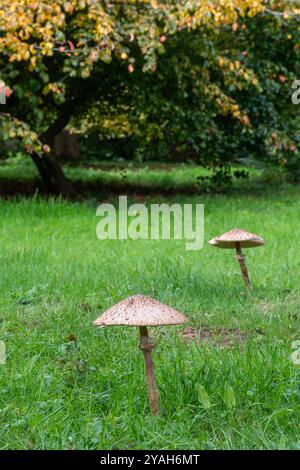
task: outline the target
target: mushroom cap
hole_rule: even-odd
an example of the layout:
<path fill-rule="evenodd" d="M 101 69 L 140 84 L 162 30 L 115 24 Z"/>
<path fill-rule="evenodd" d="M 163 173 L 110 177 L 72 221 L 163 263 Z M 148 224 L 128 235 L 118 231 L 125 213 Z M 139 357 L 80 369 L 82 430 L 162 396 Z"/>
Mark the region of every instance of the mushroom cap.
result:
<path fill-rule="evenodd" d="M 187 322 L 188 320 L 185 316 L 176 310 L 150 297 L 142 295 L 134 295 L 123 300 L 112 306 L 99 316 L 93 323 L 96 326 L 111 326 L 115 325 L 132 326 L 146 326 L 175 325 Z"/>
<path fill-rule="evenodd" d="M 259 246 L 264 245 L 264 240 L 259 236 L 255 234 L 239 229 L 234 229 L 219 236 L 212 239 L 208 243 L 214 246 L 221 248 L 235 248 L 237 242 L 242 248 L 246 248 L 255 247 Z"/>

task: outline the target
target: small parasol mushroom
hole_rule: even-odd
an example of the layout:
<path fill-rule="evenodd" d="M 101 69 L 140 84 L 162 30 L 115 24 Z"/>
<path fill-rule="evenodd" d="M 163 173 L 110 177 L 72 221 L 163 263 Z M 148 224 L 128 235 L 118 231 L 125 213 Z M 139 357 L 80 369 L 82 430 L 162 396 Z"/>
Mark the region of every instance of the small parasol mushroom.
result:
<path fill-rule="evenodd" d="M 210 244 L 219 248 L 233 249 L 235 247 L 237 255 L 236 257 L 239 262 L 242 273 L 243 279 L 245 283 L 246 287 L 251 288 L 251 283 L 249 277 L 242 250 L 242 248 L 247 248 L 260 246 L 264 245 L 264 240 L 259 236 L 245 231 L 240 229 L 234 229 L 228 232 L 227 232 L 220 236 L 216 237 L 209 241 L 209 245 Z"/>
<path fill-rule="evenodd" d="M 96 326 L 134 326 L 139 327 L 140 335 L 140 343 L 139 348 L 143 351 L 145 362 L 146 375 L 149 389 L 149 397 L 151 410 L 153 415 L 157 415 L 159 411 L 159 403 L 152 356 L 153 343 L 149 337 L 147 327 L 150 326 L 173 325 L 181 324 L 187 322 L 187 318 L 176 310 L 152 298 L 142 295 L 134 295 L 114 305 L 107 310 L 98 318 L 92 323 Z"/>

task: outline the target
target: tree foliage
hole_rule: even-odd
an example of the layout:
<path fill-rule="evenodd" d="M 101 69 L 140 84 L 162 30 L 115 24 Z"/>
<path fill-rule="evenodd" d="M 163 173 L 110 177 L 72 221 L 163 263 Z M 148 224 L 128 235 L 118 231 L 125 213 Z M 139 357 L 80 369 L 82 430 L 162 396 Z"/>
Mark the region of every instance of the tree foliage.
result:
<path fill-rule="evenodd" d="M 271 35 L 284 36 L 284 25 L 297 20 L 300 10 L 286 1 L 242 0 L 167 1 L 149 0 L 140 1 L 58 0 L 2 0 L 0 10 L 0 77 L 7 90 L 7 105 L 0 108 L 1 139 L 18 138 L 28 153 L 43 158 L 49 153 L 52 138 L 70 123 L 71 118 L 82 116 L 96 105 L 112 115 L 112 110 L 124 109 L 136 140 L 143 139 L 151 145 L 156 140 L 168 151 L 173 137 L 177 133 L 176 147 L 183 150 L 202 148 L 205 140 L 199 136 L 200 129 L 205 138 L 221 145 L 226 136 L 226 124 L 220 127 L 218 121 L 224 117 L 234 121 L 238 132 L 251 126 L 254 119 L 247 103 L 243 102 L 243 92 L 246 88 L 254 101 L 259 99 L 264 85 L 274 86 L 272 63 L 263 57 L 255 62 L 254 55 L 260 55 L 254 43 L 263 34 L 266 48 L 270 17 L 272 22 Z M 262 64 L 266 81 L 263 85 L 260 79 Z M 279 72 L 288 78 L 288 67 Z M 258 33 L 253 33 L 252 21 L 256 26 Z M 294 45 L 295 41 L 291 36 L 288 41 Z M 142 146 L 138 144 L 139 152 L 143 152 Z M 232 35 L 237 35 L 232 44 Z M 148 86 L 152 93 L 149 99 Z M 292 57 L 291 48 L 287 49 Z"/>
<path fill-rule="evenodd" d="M 300 75 L 299 20 L 294 17 L 284 21 L 273 15 L 258 14 L 253 18 L 242 17 L 230 27 L 224 26 L 218 30 L 202 29 L 201 35 L 196 31 L 183 35 L 170 38 L 168 51 L 160 58 L 155 76 L 149 74 L 142 82 L 137 80 L 131 87 L 133 100 L 128 117 L 132 125 L 132 136 L 136 142 L 136 152 L 143 157 L 167 159 L 169 155 L 185 158 L 190 158 L 208 166 L 219 168 L 239 159 L 258 159 L 275 164 L 294 172 L 299 164 L 299 108 L 291 102 L 292 84 Z"/>

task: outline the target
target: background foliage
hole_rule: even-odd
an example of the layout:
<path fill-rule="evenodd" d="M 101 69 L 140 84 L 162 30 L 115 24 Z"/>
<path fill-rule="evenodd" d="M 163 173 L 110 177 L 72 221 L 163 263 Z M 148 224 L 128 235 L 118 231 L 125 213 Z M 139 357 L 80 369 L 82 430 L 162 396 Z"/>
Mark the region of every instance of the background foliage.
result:
<path fill-rule="evenodd" d="M 192 160 L 215 170 L 215 176 L 230 179 L 229 168 L 231 163 L 241 159 L 257 159 L 286 168 L 295 181 L 298 176 L 298 124 L 297 107 L 291 104 L 291 84 L 299 75 L 299 9 L 296 2 L 267 0 L 183 1 L 147 1 L 110 2 L 93 0 L 47 1 L 4 1 L 0 8 L 0 67 L 2 84 L 6 83 L 7 103 L 0 115 L 2 140 L 17 139 L 27 153 L 31 155 L 48 187 L 65 190 L 62 172 L 48 155 L 54 138 L 67 126 L 85 136 L 96 134 L 101 141 L 110 141 L 109 152 L 103 144 L 103 152 L 110 155 L 121 154 L 126 158 L 170 160 Z M 93 146 L 86 140 L 87 149 Z"/>

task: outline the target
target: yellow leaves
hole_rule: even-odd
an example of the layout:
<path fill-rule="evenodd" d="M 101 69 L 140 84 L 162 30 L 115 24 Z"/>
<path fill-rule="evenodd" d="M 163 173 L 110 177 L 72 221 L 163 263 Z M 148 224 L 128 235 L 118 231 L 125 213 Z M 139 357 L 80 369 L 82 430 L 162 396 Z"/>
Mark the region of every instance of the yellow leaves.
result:
<path fill-rule="evenodd" d="M 114 134 L 114 135 L 123 136 L 127 136 L 131 134 L 132 130 L 130 122 L 128 120 L 128 116 L 125 114 L 120 113 L 120 114 L 107 117 L 105 117 L 101 123 L 102 126 L 109 135 Z"/>
<path fill-rule="evenodd" d="M 247 0 L 246 2 L 247 4 L 248 13 L 247 13 L 249 17 L 253 17 L 265 10 L 265 2 L 260 0 L 260 1 Z"/>
<path fill-rule="evenodd" d="M 157 0 L 151 0 L 151 2 L 150 2 L 153 9 L 157 9 L 158 8 L 158 4 Z"/>
<path fill-rule="evenodd" d="M 27 59 L 28 61 L 30 57 L 30 53 L 28 49 L 27 51 L 24 52 L 23 56 L 23 60 L 27 61 Z"/>
<path fill-rule="evenodd" d="M 16 137 L 16 133 L 14 129 L 10 129 L 8 132 L 9 137 L 12 139 Z"/>
<path fill-rule="evenodd" d="M 231 61 L 227 58 L 223 56 L 219 56 L 217 59 L 217 63 L 220 68 L 224 74 L 224 81 L 225 85 L 233 87 L 237 89 L 241 90 L 249 85 L 251 85 L 260 90 L 260 86 L 258 80 L 253 70 L 245 67 L 239 60 Z"/>
<path fill-rule="evenodd" d="M 27 135 L 28 137 L 31 141 L 33 143 L 38 141 L 38 136 L 35 132 L 29 131 Z"/>
<path fill-rule="evenodd" d="M 239 20 L 239 16 L 254 15 L 264 10 L 266 1 L 262 0 L 215 0 L 164 2 L 157 0 L 142 0 L 147 8 L 138 8 L 136 0 L 105 2 L 94 0 L 0 0 L 0 28 L 1 32 L 0 43 L 0 54 L 5 55 L 10 62 L 19 62 L 26 61 L 31 71 L 40 66 L 45 57 L 57 54 L 65 61 L 64 72 L 86 78 L 90 75 L 95 62 L 99 60 L 108 63 L 115 57 L 129 63 L 128 68 L 129 73 L 134 73 L 134 66 L 129 60 L 128 42 L 136 42 L 145 58 L 144 70 L 155 70 L 156 66 L 157 56 L 165 51 L 171 35 L 182 29 L 194 29 L 204 25 L 218 32 L 223 25 L 229 25 L 234 32 L 243 27 Z M 222 69 L 227 84 L 234 83 L 240 90 L 246 84 L 258 87 L 258 79 L 238 62 L 220 61 L 218 66 Z M 286 0 L 279 3 L 283 5 L 289 5 Z"/>
<path fill-rule="evenodd" d="M 239 16 L 243 17 L 244 15 L 254 16 L 264 10 L 264 0 L 202 0 L 198 5 L 193 15 L 188 22 L 188 26 L 194 28 L 198 25 L 202 24 L 214 26 L 220 26 L 224 24 L 231 24 L 234 31 L 238 30 L 238 23 L 237 21 Z M 187 2 L 187 10 L 189 9 L 189 5 Z M 187 18 L 185 18 L 185 23 L 187 23 Z"/>
<path fill-rule="evenodd" d="M 25 149 L 28 153 L 32 153 L 33 151 L 40 152 L 42 149 L 42 145 L 38 138 L 37 132 L 32 131 L 28 124 L 24 122 L 5 113 L 1 113 L 0 118 L 0 131 L 1 137 L 4 141 L 10 138 L 20 138 Z"/>
<path fill-rule="evenodd" d="M 240 121 L 242 125 L 246 126 L 250 125 L 250 120 L 246 113 L 244 113 L 234 99 L 224 93 L 218 85 L 214 84 L 210 84 L 204 87 L 204 93 L 208 96 L 210 100 L 214 102 L 220 113 L 225 116 L 230 115 L 234 118 Z"/>
<path fill-rule="evenodd" d="M 31 32 L 32 34 L 32 29 L 29 27 L 25 27 L 24 29 L 20 30 L 18 34 L 21 40 L 23 41 L 27 41 L 29 39 Z"/>
<path fill-rule="evenodd" d="M 9 58 L 9 62 L 13 62 L 17 61 L 19 62 L 23 60 L 23 58 L 22 54 L 18 53 L 16 54 L 12 54 Z"/>
<path fill-rule="evenodd" d="M 34 56 L 33 55 L 30 59 L 30 61 L 29 70 L 32 71 L 34 70 L 36 66 L 37 58 Z"/>
<path fill-rule="evenodd" d="M 64 86 L 60 83 L 47 83 L 43 89 L 43 94 L 49 94 L 50 92 L 54 94 L 62 94 L 64 91 Z"/>
<path fill-rule="evenodd" d="M 60 51 L 71 39 L 79 50 L 74 51 L 74 56 L 80 54 L 85 57 L 87 64 L 103 58 L 95 52 L 87 53 L 86 49 L 91 43 L 91 50 L 106 48 L 104 62 L 114 50 L 117 56 L 123 60 L 127 59 L 122 47 L 124 38 L 132 43 L 135 39 L 147 56 L 154 55 L 153 51 L 164 52 L 162 45 L 169 35 L 182 28 L 195 29 L 201 24 L 215 28 L 227 24 L 231 24 L 233 31 L 237 31 L 239 15 L 255 15 L 264 8 L 264 0 L 215 0 L 164 2 L 157 0 L 144 0 L 147 8 L 137 8 L 137 0 L 128 0 L 123 6 L 124 16 L 120 15 L 120 4 L 124 2 L 101 2 L 97 0 L 1 0 L 0 13 L 0 29 L 6 33 L 0 39 L 0 51 L 11 57 L 11 61 L 30 61 L 30 67 L 34 67 L 39 60 L 44 60 L 41 56 L 51 56 Z M 39 51 L 37 59 L 31 61 L 31 56 L 36 55 L 31 49 L 33 44 Z M 67 31 L 72 30 L 73 38 L 67 37 Z M 29 45 L 29 53 L 24 51 L 24 44 Z"/>
<path fill-rule="evenodd" d="M 218 64 L 221 68 L 222 67 L 227 63 L 227 59 L 222 57 L 223 56 L 219 56 L 217 59 Z"/>
<path fill-rule="evenodd" d="M 81 73 L 81 77 L 84 79 L 88 78 L 90 76 L 90 72 L 91 72 L 89 68 L 86 68 L 82 69 Z"/>
<path fill-rule="evenodd" d="M 80 0 L 78 3 L 78 8 L 82 10 L 85 8 L 88 2 L 87 2 L 84 0 Z"/>
<path fill-rule="evenodd" d="M 74 10 L 74 8 L 71 2 L 66 2 L 63 4 L 63 8 L 66 13 L 71 14 Z"/>
<path fill-rule="evenodd" d="M 53 47 L 54 47 L 52 43 L 48 42 L 44 43 L 42 42 L 40 45 L 40 49 L 42 54 L 44 55 L 51 56 L 53 55 Z"/>
<path fill-rule="evenodd" d="M 29 47 L 29 50 L 31 55 L 35 55 L 37 51 L 34 45 L 31 44 Z"/>

